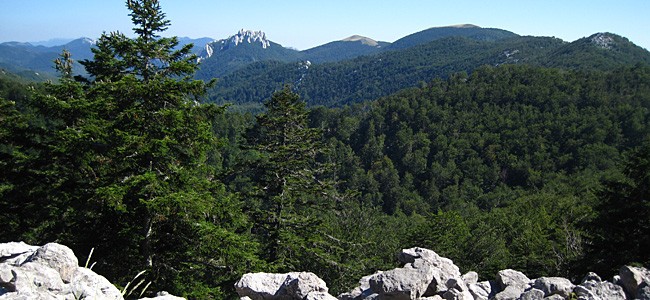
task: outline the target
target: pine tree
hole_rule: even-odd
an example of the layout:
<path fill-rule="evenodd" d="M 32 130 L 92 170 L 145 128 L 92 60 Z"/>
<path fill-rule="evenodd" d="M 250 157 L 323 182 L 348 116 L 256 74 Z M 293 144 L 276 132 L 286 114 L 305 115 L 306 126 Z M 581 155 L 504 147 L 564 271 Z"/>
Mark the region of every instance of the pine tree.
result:
<path fill-rule="evenodd" d="M 148 279 L 152 281 L 151 290 L 164 290 L 198 298 L 223 298 L 223 288 L 232 289 L 230 282 L 255 266 L 257 245 L 247 238 L 248 222 L 240 207 L 238 199 L 226 191 L 223 184 L 215 179 L 213 167 L 207 164 L 209 153 L 217 148 L 217 139 L 213 133 L 211 120 L 223 112 L 223 108 L 197 102 L 208 85 L 191 77 L 198 67 L 189 44 L 177 50 L 178 38 L 164 38 L 159 35 L 170 25 L 157 0 L 132 0 L 127 2 L 136 36 L 133 40 L 118 32 L 103 34 L 93 50 L 95 58 L 81 62 L 90 77 L 86 79 L 72 76 L 72 58 L 67 52 L 55 63 L 61 75 L 59 83 L 50 85 L 46 93 L 39 96 L 43 115 L 51 115 L 49 153 L 55 154 L 43 169 L 54 184 L 48 189 L 51 212 L 63 212 L 51 227 L 62 227 L 68 234 L 59 241 L 66 242 L 78 253 L 88 253 L 91 247 L 96 248 L 92 259 L 97 261 L 96 270 L 118 284 L 127 282 L 139 271 L 146 270 Z"/>
<path fill-rule="evenodd" d="M 319 235 L 322 236 L 322 216 L 325 208 L 331 208 L 332 184 L 323 176 L 328 168 L 326 164 L 319 163 L 318 156 L 323 154 L 326 148 L 322 141 L 322 132 L 318 129 L 308 127 L 308 113 L 305 102 L 301 101 L 298 96 L 287 87 L 277 92 L 265 104 L 267 111 L 257 116 L 257 122 L 246 134 L 247 146 L 259 153 L 259 159 L 253 162 L 251 166 L 254 170 L 257 189 L 254 195 L 261 200 L 256 215 L 256 231 L 265 247 L 263 255 L 275 270 L 282 271 L 301 269 L 309 269 L 308 265 L 324 257 L 319 255 Z"/>

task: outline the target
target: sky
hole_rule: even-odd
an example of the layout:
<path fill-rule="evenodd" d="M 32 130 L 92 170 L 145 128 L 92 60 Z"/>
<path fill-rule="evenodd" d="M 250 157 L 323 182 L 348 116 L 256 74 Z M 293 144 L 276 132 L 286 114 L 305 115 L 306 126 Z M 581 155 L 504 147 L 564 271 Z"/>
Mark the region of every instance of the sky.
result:
<path fill-rule="evenodd" d="M 162 9 L 172 24 L 163 35 L 195 38 L 206 37 L 217 39 L 226 38 L 243 29 L 264 31 L 268 39 L 284 46 L 303 50 L 354 35 L 361 35 L 380 41 L 392 42 L 407 35 L 433 27 L 461 24 L 472 24 L 482 27 L 505 29 L 521 35 L 553 36 L 570 42 L 599 32 L 609 32 L 622 35 L 643 48 L 650 49 L 650 0 L 546 0 L 542 1 L 510 0 L 460 0 L 448 1 L 426 0 L 234 0 L 227 1 L 209 0 L 160 0 Z M 124 1 L 118 0 L 0 0 L 0 41 L 36 42 L 57 38 L 77 38 L 82 37 L 97 38 L 104 32 L 119 31 L 130 35 L 133 27 Z"/>

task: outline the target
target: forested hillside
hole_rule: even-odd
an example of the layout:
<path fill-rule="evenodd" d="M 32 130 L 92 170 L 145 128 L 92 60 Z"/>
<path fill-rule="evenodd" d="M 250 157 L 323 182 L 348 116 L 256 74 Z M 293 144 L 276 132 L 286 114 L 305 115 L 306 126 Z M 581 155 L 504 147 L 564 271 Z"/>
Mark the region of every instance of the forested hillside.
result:
<path fill-rule="evenodd" d="M 283 84 L 290 83 L 294 85 L 296 91 L 309 105 L 342 106 L 366 101 L 389 95 L 407 87 L 415 87 L 437 77 L 445 78 L 456 72 L 469 72 L 483 65 L 519 64 L 574 69 L 597 70 L 612 70 L 616 68 L 641 62 L 650 64 L 650 52 L 631 43 L 626 39 L 615 34 L 598 34 L 570 43 L 555 38 L 539 37 L 514 37 L 495 40 L 478 40 L 461 36 L 451 36 L 397 51 L 390 51 L 339 62 L 313 65 L 306 69 L 302 63 L 259 62 L 221 78 L 213 89 L 209 91 L 209 101 L 217 103 L 232 103 L 245 106 L 260 105 L 260 99 L 266 99 L 276 90 L 281 88 Z"/>
<path fill-rule="evenodd" d="M 396 267 L 395 252 L 414 246 L 426 247 L 454 260 L 463 273 L 472 270 L 486 276 L 507 268 L 517 269 L 533 277 L 562 275 L 579 281 L 589 269 L 607 278 L 624 263 L 650 265 L 650 66 L 636 55 L 601 68 L 564 65 L 565 57 L 593 51 L 606 63 L 617 59 L 603 54 L 621 44 L 616 36 L 591 49 L 549 38 L 517 37 L 498 44 L 453 37 L 414 47 L 398 56 L 366 56 L 341 64 L 324 64 L 319 67 L 265 62 L 250 67 L 271 70 L 248 78 L 272 94 L 252 89 L 240 103 L 263 103 L 258 115 L 203 102 L 208 84 L 191 78 L 199 67 L 189 45 L 180 47 L 178 39 L 158 36 L 170 25 L 156 0 L 130 0 L 128 5 L 136 39 L 115 31 L 100 37 L 91 60 L 82 61 L 89 77 L 73 77 L 74 54 L 64 51 L 54 64 L 60 76 L 57 83 L 29 84 L 6 72 L 0 74 L 0 221 L 4 226 L 1 241 L 24 241 L 31 244 L 57 242 L 69 245 L 80 259 L 89 257 L 94 269 L 122 288 L 142 270 L 150 291 L 164 290 L 193 299 L 227 299 L 235 296 L 233 282 L 246 272 L 312 271 L 328 282 L 333 295 L 355 286 L 361 276 Z M 364 85 L 348 79 L 369 75 L 390 80 Z M 327 74 L 338 74 L 348 81 L 327 81 Z M 555 56 L 560 65 L 543 66 Z M 530 63 L 516 65 L 516 58 Z"/>

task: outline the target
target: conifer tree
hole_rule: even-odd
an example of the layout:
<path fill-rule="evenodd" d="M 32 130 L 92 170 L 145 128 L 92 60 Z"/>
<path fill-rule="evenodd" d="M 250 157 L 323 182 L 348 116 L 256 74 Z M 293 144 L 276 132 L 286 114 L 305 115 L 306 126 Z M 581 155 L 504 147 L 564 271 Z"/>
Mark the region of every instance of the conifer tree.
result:
<path fill-rule="evenodd" d="M 248 222 L 236 198 L 224 190 L 224 184 L 215 179 L 213 168 L 206 163 L 210 152 L 217 150 L 217 140 L 213 133 L 211 120 L 224 109 L 215 105 L 199 104 L 198 99 L 205 91 L 206 83 L 190 79 L 198 67 L 195 56 L 190 54 L 191 44 L 178 49 L 178 39 L 159 37 L 169 24 L 157 0 L 127 0 L 136 37 L 131 39 L 118 32 L 103 34 L 94 49 L 94 59 L 81 62 L 86 68 L 89 79 L 73 78 L 71 56 L 66 52 L 55 64 L 61 76 L 60 83 L 50 85 L 47 92 L 39 97 L 43 108 L 56 118 L 56 126 L 50 126 L 52 139 L 49 148 L 55 155 L 44 168 L 55 182 L 48 197 L 54 212 L 67 212 L 53 223 L 71 234 L 60 239 L 79 253 L 88 253 L 91 247 L 96 248 L 92 259 L 97 261 L 95 269 L 117 284 L 128 282 L 137 273 L 145 269 L 152 284 L 150 290 L 167 290 L 176 294 L 199 298 L 223 298 L 224 288 L 232 289 L 231 281 L 255 266 L 257 246 L 247 238 Z"/>
<path fill-rule="evenodd" d="M 252 163 L 257 189 L 255 194 L 260 200 L 259 209 L 255 212 L 256 232 L 261 237 L 261 241 L 264 246 L 264 256 L 275 270 L 282 271 L 305 269 L 316 260 L 326 258 L 319 254 L 319 235 L 322 236 L 322 215 L 325 208 L 331 207 L 332 185 L 323 176 L 329 166 L 318 162 L 318 158 L 326 149 L 322 141 L 322 132 L 318 129 L 308 127 L 308 113 L 305 102 L 301 101 L 298 95 L 285 86 L 282 90 L 276 92 L 265 104 L 267 111 L 257 116 L 257 122 L 246 134 L 247 146 L 259 153 L 259 159 Z"/>

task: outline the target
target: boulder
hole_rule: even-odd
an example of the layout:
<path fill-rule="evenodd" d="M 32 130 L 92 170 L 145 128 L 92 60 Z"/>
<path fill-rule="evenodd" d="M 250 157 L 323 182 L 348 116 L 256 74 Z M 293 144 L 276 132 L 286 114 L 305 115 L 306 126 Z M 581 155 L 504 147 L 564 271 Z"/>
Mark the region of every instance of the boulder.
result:
<path fill-rule="evenodd" d="M 72 277 L 70 285 L 70 289 L 76 300 L 77 299 L 123 299 L 121 292 L 103 276 L 99 275 L 87 268 L 80 267 L 77 268 Z"/>
<path fill-rule="evenodd" d="M 371 278 L 379 274 L 383 273 L 383 271 L 377 271 L 376 273 L 362 277 L 359 282 L 359 286 L 355 287 L 352 291 L 338 295 L 338 300 L 348 300 L 365 299 L 373 293 L 370 289 L 370 284 L 369 282 Z"/>
<path fill-rule="evenodd" d="M 543 291 L 535 288 L 533 288 L 521 294 L 520 298 L 517 299 L 522 300 L 534 300 L 543 299 L 545 294 Z"/>
<path fill-rule="evenodd" d="M 559 277 L 542 277 L 535 280 L 533 284 L 533 288 L 543 291 L 544 297 L 548 297 L 554 295 L 559 295 L 565 298 L 569 298 L 574 289 L 575 285 L 571 283 L 568 279 Z"/>
<path fill-rule="evenodd" d="M 521 272 L 515 270 L 509 269 L 505 269 L 507 270 L 502 270 L 497 273 L 497 282 L 502 290 L 503 289 L 507 288 L 505 287 L 512 286 L 525 287 L 529 285 L 530 279 L 526 275 Z"/>
<path fill-rule="evenodd" d="M 313 273 L 307 272 L 302 272 L 297 274 L 295 278 L 288 276 L 283 284 L 285 292 L 285 294 L 289 295 L 297 299 L 303 299 L 309 294 L 313 292 L 322 293 L 326 294 L 328 291 L 326 284 L 323 280 Z"/>
<path fill-rule="evenodd" d="M 620 280 L 625 291 L 629 298 L 640 298 L 638 292 L 641 291 L 643 294 L 645 289 L 647 291 L 646 287 L 650 286 L 650 271 L 644 268 L 635 267 L 629 266 L 624 266 L 619 269 Z"/>
<path fill-rule="evenodd" d="M 524 292 L 525 288 L 518 286 L 517 286 L 511 285 L 513 286 L 508 286 L 504 289 L 496 294 L 493 299 L 496 300 L 514 300 L 519 299 Z"/>
<path fill-rule="evenodd" d="M 448 289 L 442 296 L 443 299 L 448 300 L 474 300 L 473 296 L 469 291 L 465 290 L 466 291 L 462 291 L 455 289 Z"/>
<path fill-rule="evenodd" d="M 581 283 L 586 283 L 584 282 L 591 281 L 600 282 L 602 281 L 601 277 L 597 275 L 597 274 L 593 272 L 589 272 L 582 280 Z"/>
<path fill-rule="evenodd" d="M 588 280 L 575 287 L 573 291 L 575 293 L 578 300 L 625 300 L 626 298 L 624 291 L 622 287 L 613 283 L 593 280 Z"/>
<path fill-rule="evenodd" d="M 22 264 L 38 250 L 39 246 L 32 246 L 27 244 L 23 242 L 9 242 L 0 244 L 0 263 L 16 266 L 18 266 Z"/>
<path fill-rule="evenodd" d="M 498 290 L 496 286 L 496 282 L 492 281 L 484 281 L 473 284 L 469 284 L 468 287 L 469 292 L 471 293 L 475 300 L 487 300 L 491 298 L 496 292 Z"/>
<path fill-rule="evenodd" d="M 37 250 L 31 258 L 31 261 L 46 266 L 48 266 L 56 271 L 60 274 L 62 280 L 67 283 L 71 282 L 72 277 L 78 267 L 78 260 L 71 249 L 63 245 L 55 243 L 48 243 Z"/>
<path fill-rule="evenodd" d="M 648 284 L 638 287 L 640 288 L 638 289 L 635 297 L 640 300 L 650 300 L 650 285 L 646 285 Z"/>
<path fill-rule="evenodd" d="M 398 254 L 398 260 L 405 264 L 410 264 L 416 268 L 423 268 L 426 266 L 432 267 L 434 276 L 425 294 L 427 296 L 431 296 L 440 293 L 444 293 L 447 289 L 447 281 L 452 278 L 461 278 L 461 274 L 458 267 L 450 259 L 440 256 L 434 251 L 428 249 L 417 247 L 404 249 Z"/>
<path fill-rule="evenodd" d="M 95 273 L 89 269 L 78 266 L 78 260 L 71 249 L 63 245 L 52 243 L 47 244 L 41 247 L 28 245 L 22 242 L 0 243 L 0 299 L 7 300 L 30 299 L 91 299 L 106 300 L 123 299 L 121 292 L 104 277 Z M 153 298 L 162 300 L 183 299 L 166 294 L 161 298 Z"/>
<path fill-rule="evenodd" d="M 280 299 L 302 299 L 312 292 L 328 293 L 328 289 L 324 281 L 312 273 L 306 272 L 293 272 L 284 274 L 270 273 L 252 273 L 244 274 L 240 280 L 235 283 L 236 290 L 240 297 L 248 297 L 253 300 Z"/>
<path fill-rule="evenodd" d="M 479 278 L 478 273 L 474 272 L 475 271 L 471 271 L 467 273 L 462 275 L 461 278 L 465 284 L 469 285 L 470 284 L 475 284 L 477 283 Z"/>
<path fill-rule="evenodd" d="M 324 292 L 311 292 L 305 296 L 304 300 L 338 300 L 337 298 L 333 296 L 328 293 Z"/>
<path fill-rule="evenodd" d="M 376 275 L 370 278 L 369 282 L 371 291 L 379 295 L 379 298 L 386 298 L 398 300 L 411 300 L 419 298 L 424 295 L 433 279 L 434 271 L 429 265 L 423 265 L 417 268 L 408 263 L 405 267 L 393 269 Z"/>
<path fill-rule="evenodd" d="M 496 294 L 494 299 L 501 300 L 518 299 L 530 285 L 530 279 L 526 275 L 521 272 L 515 270 L 509 269 L 505 269 L 507 270 L 502 270 L 497 273 L 497 282 L 501 291 Z"/>
<path fill-rule="evenodd" d="M 283 285 L 288 278 L 293 278 L 297 277 L 297 272 L 292 273 L 279 274 L 273 273 L 250 273 L 244 274 L 240 280 L 235 283 L 236 290 L 240 297 L 244 297 L 247 296 L 253 300 L 268 299 L 279 299 L 281 290 L 282 292 Z"/>

